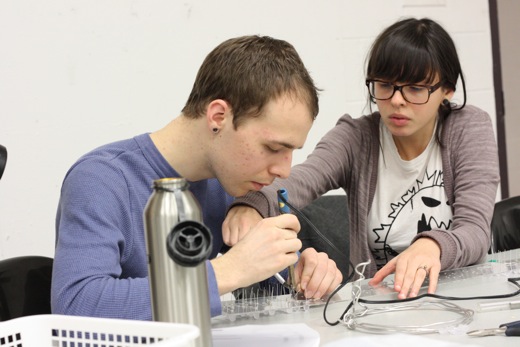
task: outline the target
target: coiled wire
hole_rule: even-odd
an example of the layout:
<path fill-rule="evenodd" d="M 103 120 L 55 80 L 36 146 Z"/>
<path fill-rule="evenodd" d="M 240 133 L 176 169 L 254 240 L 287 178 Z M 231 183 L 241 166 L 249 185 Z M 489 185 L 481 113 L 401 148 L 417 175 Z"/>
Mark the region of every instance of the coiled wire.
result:
<path fill-rule="evenodd" d="M 407 302 L 375 307 L 371 306 L 359 301 L 362 292 L 361 283 L 365 278 L 364 273 L 366 267 L 371 261 L 357 264 L 355 270 L 359 277 L 352 285 L 352 296 L 353 300 L 351 308 L 341 319 L 341 323 L 347 326 L 349 329 L 378 334 L 382 334 L 399 332 L 413 334 L 427 334 L 436 333 L 454 326 L 469 324 L 472 320 L 474 312 L 473 310 L 463 308 L 453 303 L 443 300 L 431 300 L 416 302 Z M 428 324 L 414 325 L 394 325 L 378 324 L 359 321 L 363 318 L 371 315 L 392 312 L 406 311 L 409 310 L 437 310 L 459 314 L 456 318 Z"/>

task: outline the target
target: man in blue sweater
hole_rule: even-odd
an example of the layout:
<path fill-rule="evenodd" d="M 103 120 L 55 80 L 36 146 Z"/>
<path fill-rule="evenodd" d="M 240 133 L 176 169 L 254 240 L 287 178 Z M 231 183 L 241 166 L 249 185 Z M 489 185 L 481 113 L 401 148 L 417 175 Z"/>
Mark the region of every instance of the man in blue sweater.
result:
<path fill-rule="evenodd" d="M 317 88 L 293 46 L 286 42 L 268 37 L 246 36 L 227 40 L 218 46 L 207 56 L 198 72 L 191 94 L 181 114 L 160 130 L 100 147 L 81 157 L 68 172 L 63 183 L 56 221 L 57 241 L 54 263 L 51 302 L 53 312 L 62 314 L 146 320 L 152 319 L 143 219 L 143 210 L 151 194 L 153 181 L 160 178 L 183 177 L 189 181 L 190 189 L 201 205 L 205 224 L 213 233 L 213 254 L 207 264 L 211 312 L 213 316 L 221 313 L 220 295 L 266 279 L 298 261 L 295 277 L 307 297 L 319 297 L 332 291 L 341 282 L 342 277 L 334 262 L 324 254 L 308 248 L 297 258 L 301 243 L 296 237 L 300 227 L 296 216 L 284 215 L 263 220 L 250 231 L 247 236 L 220 257 L 216 258 L 223 245 L 221 228 L 229 205 L 234 198 L 271 184 L 276 177 L 288 177 L 294 150 L 302 147 L 318 111 Z"/>

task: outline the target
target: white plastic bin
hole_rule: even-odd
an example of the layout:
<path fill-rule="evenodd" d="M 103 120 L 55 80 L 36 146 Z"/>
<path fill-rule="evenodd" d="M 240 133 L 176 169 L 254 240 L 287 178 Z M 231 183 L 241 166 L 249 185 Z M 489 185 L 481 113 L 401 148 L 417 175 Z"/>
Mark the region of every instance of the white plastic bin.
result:
<path fill-rule="evenodd" d="M 56 315 L 35 315 L 10 320 L 0 323 L 0 347 L 135 347 L 139 346 L 166 347 L 190 347 L 194 345 L 194 341 L 200 334 L 199 328 L 193 325 L 172 323 L 99 318 Z"/>

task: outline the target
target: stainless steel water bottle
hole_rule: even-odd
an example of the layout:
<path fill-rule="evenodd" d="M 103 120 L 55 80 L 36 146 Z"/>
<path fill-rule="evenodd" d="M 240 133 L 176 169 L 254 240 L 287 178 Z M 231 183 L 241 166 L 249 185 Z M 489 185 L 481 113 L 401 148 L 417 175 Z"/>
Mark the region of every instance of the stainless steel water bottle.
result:
<path fill-rule="evenodd" d="M 199 203 L 188 189 L 188 182 L 182 178 L 167 178 L 154 181 L 153 191 L 144 210 L 145 235 L 149 267 L 149 279 L 153 319 L 156 321 L 193 324 L 199 327 L 201 336 L 196 340 L 196 346 L 205 347 L 212 346 L 209 298 L 206 266 L 205 261 L 210 255 L 212 247 L 212 235 L 208 228 L 202 224 L 202 214 Z"/>

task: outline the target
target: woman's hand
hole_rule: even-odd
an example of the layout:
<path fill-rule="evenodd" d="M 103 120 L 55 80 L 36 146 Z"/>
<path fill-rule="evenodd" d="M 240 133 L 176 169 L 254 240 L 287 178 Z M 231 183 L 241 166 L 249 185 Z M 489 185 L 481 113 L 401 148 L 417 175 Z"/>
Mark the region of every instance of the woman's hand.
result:
<path fill-rule="evenodd" d="M 441 271 L 440 257 L 441 251 L 439 245 L 431 238 L 424 237 L 418 239 L 403 252 L 388 262 L 384 267 L 379 270 L 369 282 L 369 285 L 376 286 L 387 276 L 395 272 L 394 281 L 394 290 L 399 293 L 397 298 L 402 299 L 409 297 L 416 297 L 426 277 L 429 276 L 429 282 L 428 293 L 434 293 L 436 290 L 440 269 Z"/>
<path fill-rule="evenodd" d="M 256 224 L 262 220 L 262 216 L 253 208 L 245 205 L 239 205 L 230 209 L 222 225 L 222 234 L 224 243 L 229 246 L 233 246 L 239 242 Z"/>

